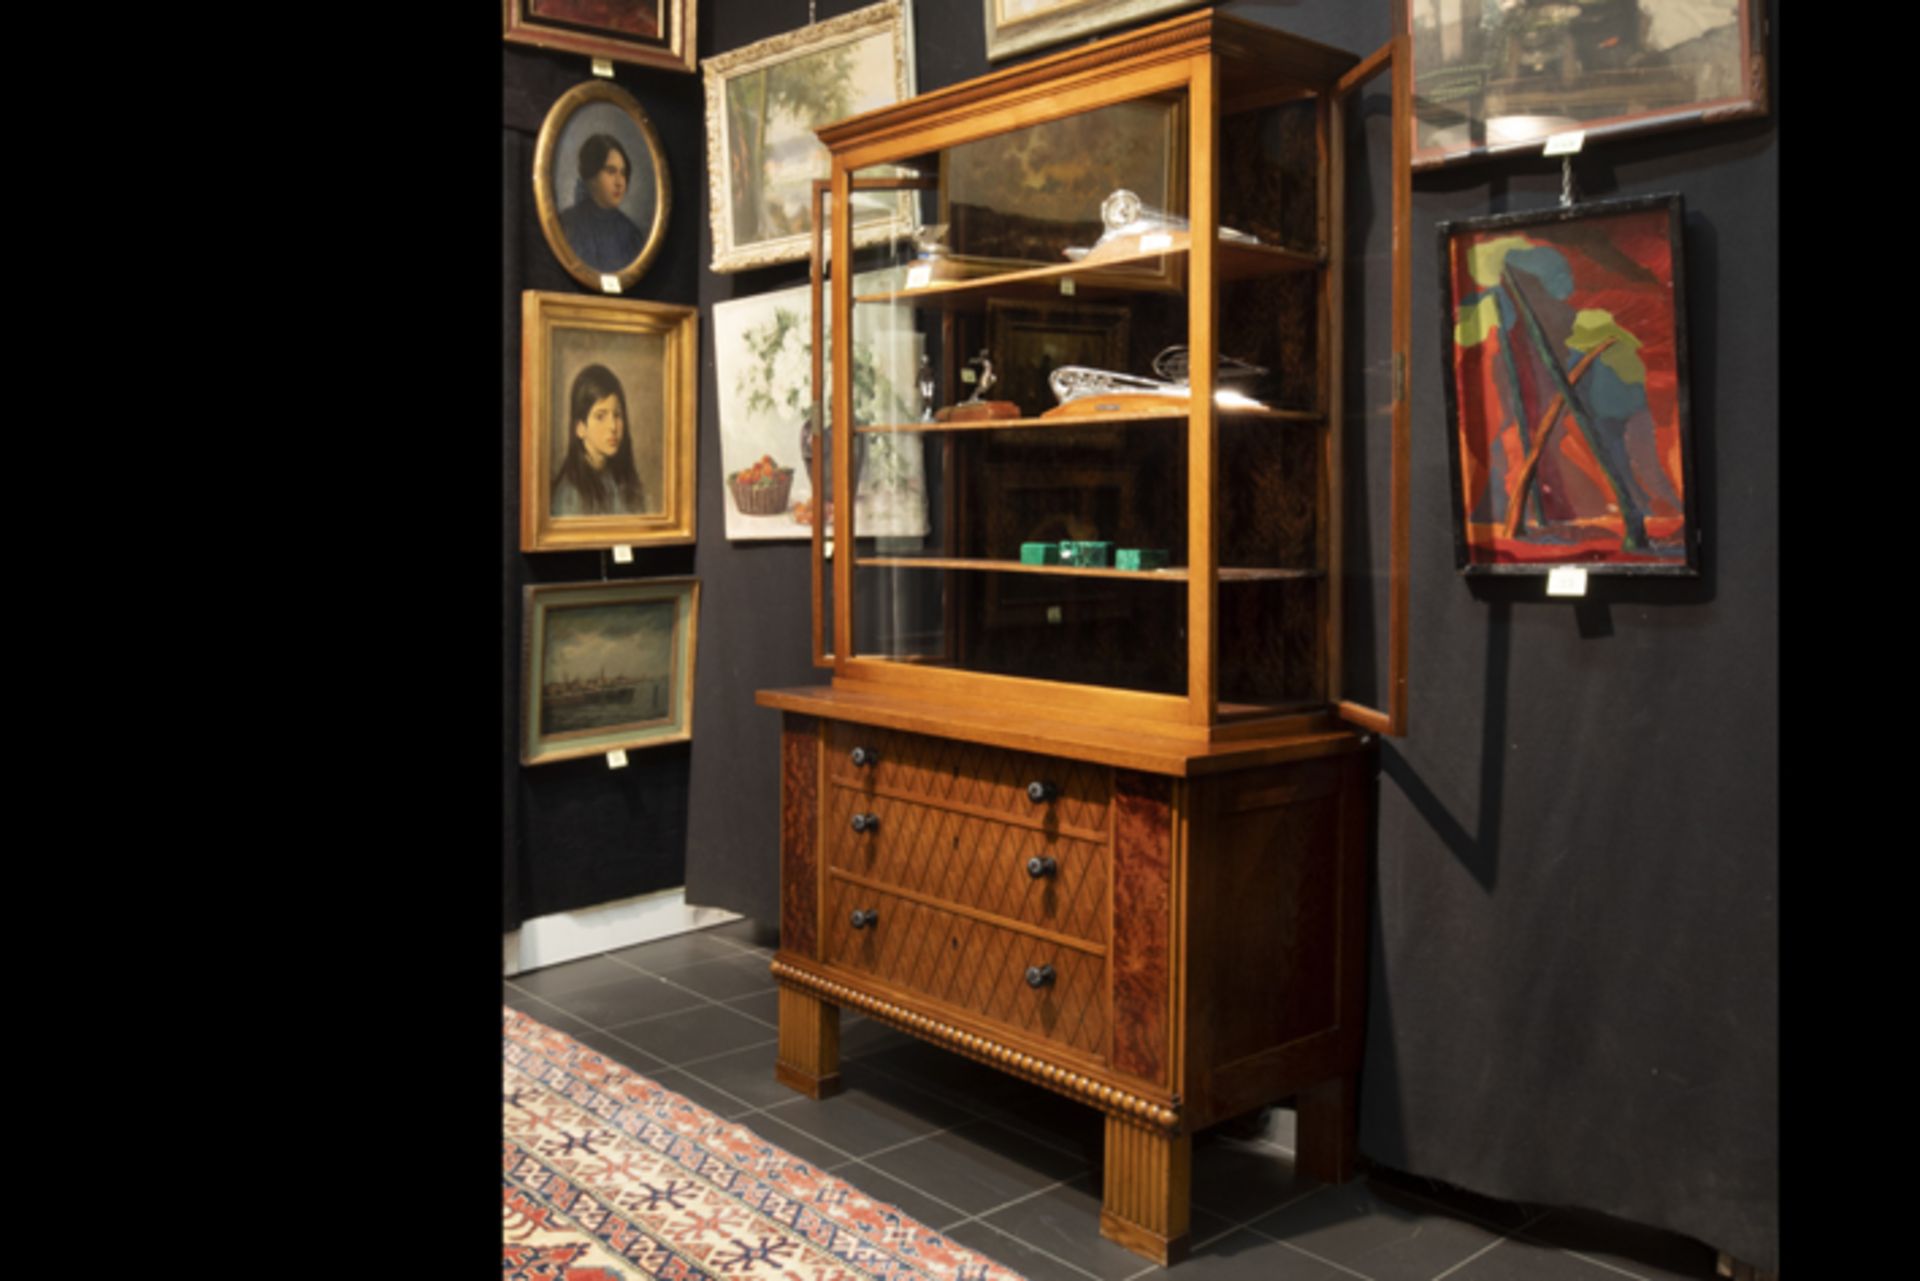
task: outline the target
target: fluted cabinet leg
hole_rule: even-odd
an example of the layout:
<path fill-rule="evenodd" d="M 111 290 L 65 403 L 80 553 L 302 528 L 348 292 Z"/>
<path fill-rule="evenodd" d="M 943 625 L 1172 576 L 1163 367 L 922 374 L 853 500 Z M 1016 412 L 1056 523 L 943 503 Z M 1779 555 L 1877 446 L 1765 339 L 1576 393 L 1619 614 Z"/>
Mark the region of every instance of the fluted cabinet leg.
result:
<path fill-rule="evenodd" d="M 1164 1266 L 1184 1259 L 1189 1241 L 1191 1142 L 1187 1131 L 1172 1134 L 1108 1114 L 1105 1129 L 1105 1177 L 1101 1229 L 1102 1235 Z"/>
<path fill-rule="evenodd" d="M 779 988 L 779 1031 L 776 1079 L 794 1089 L 818 1100 L 838 1093 L 842 1082 L 839 1073 L 839 1007 L 802 991 L 783 986 Z"/>

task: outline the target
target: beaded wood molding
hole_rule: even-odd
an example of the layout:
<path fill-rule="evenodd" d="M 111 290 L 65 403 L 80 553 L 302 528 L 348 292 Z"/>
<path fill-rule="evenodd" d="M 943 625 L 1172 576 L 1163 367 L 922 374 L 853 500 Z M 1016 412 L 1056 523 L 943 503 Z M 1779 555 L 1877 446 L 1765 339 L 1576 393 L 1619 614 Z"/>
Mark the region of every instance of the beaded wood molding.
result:
<path fill-rule="evenodd" d="M 1181 1115 L 1173 1108 L 1103 1083 L 1080 1073 L 821 977 L 776 959 L 770 964 L 773 975 L 780 980 L 810 990 L 836 1004 L 847 1005 L 995 1067 L 1075 1097 L 1102 1110 L 1170 1130 L 1178 1129 Z"/>

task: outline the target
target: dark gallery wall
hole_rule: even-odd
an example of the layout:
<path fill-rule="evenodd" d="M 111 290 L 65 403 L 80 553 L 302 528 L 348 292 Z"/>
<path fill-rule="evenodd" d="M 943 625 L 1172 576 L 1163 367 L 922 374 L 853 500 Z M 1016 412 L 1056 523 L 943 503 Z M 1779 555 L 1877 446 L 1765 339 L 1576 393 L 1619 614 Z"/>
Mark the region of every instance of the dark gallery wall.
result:
<path fill-rule="evenodd" d="M 1466 582 L 1453 569 L 1435 224 L 1443 220 L 1556 206 L 1560 169 L 1539 159 L 1484 161 L 1414 178 L 1410 734 L 1381 746 L 1367 1049 L 1360 1104 L 1361 1150 L 1370 1160 L 1506 1199 L 1581 1207 L 1688 1234 L 1763 1268 L 1778 1264 L 1778 509 L 1779 67 L 1770 39 L 1773 117 L 1594 145 L 1573 169 L 1583 199 L 1679 191 L 1685 203 L 1686 324 L 1703 572 L 1696 581 L 1595 580 L 1584 601 L 1547 601 L 1540 579 Z M 630 295 L 701 307 L 698 547 L 648 554 L 617 568 L 595 553 L 517 553 L 518 291 L 576 288 L 553 260 L 532 217 L 530 159 L 541 117 L 558 95 L 587 77 L 584 59 L 505 50 L 502 615 L 516 638 L 523 582 L 695 573 L 703 584 L 693 743 L 636 753 L 624 772 L 593 761 L 520 768 L 511 741 L 519 692 L 516 641 L 504 645 L 507 923 L 685 882 L 689 902 L 777 919 L 777 716 L 752 704 L 755 689 L 823 680 L 808 661 L 809 581 L 805 544 L 729 544 L 724 537 L 711 331 L 712 304 L 806 282 L 804 262 L 718 276 L 711 272 L 699 77 L 619 68 L 661 131 L 676 190 L 667 248 Z M 1227 11 L 1364 54 L 1390 36 L 1388 1 L 1270 0 L 1225 4 Z M 915 5 L 917 85 L 925 91 L 989 71 L 977 2 Z M 702 57 L 807 24 L 807 0 L 719 0 L 700 7 Z M 822 20 L 861 5 L 818 0 Z"/>

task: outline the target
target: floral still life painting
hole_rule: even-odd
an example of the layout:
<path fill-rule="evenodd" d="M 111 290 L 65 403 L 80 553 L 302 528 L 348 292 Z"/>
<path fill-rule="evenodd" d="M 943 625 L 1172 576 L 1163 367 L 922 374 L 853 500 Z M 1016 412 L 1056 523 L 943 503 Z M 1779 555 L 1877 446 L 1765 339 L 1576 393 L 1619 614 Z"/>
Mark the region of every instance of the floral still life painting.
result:
<path fill-rule="evenodd" d="M 810 538 L 814 497 L 808 466 L 813 393 L 811 367 L 811 290 L 799 286 L 716 304 L 713 308 L 723 476 L 728 539 Z M 861 305 L 855 312 L 854 411 L 860 425 L 915 422 L 922 415 L 916 375 L 925 340 L 911 325 L 911 309 L 884 304 Z M 923 439 L 919 433 L 862 433 L 855 443 L 855 529 L 860 536 L 919 538 L 930 532 Z M 856 293 L 876 293 L 898 284 L 898 271 L 882 271 L 856 276 Z M 824 385 L 825 416 L 831 418 L 830 398 Z"/>
<path fill-rule="evenodd" d="M 1443 223 L 1440 232 L 1457 568 L 1464 573 L 1542 574 L 1562 565 L 1621 575 L 1697 573 L 1680 242 L 1681 199 L 1674 194 Z"/>

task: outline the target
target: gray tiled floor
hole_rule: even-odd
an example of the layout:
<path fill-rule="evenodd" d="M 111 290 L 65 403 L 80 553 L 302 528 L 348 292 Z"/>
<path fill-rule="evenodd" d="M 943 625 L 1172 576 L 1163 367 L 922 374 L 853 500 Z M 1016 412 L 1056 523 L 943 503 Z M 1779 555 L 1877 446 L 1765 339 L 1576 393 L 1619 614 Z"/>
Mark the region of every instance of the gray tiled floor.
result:
<path fill-rule="evenodd" d="M 656 1080 L 1034 1281 L 1130 1281 L 1167 1272 L 1098 1237 L 1100 1122 L 1094 1111 L 850 1013 L 842 1019 L 843 1093 L 823 1102 L 807 1100 L 773 1081 L 777 1003 L 767 965 L 772 953 L 750 921 L 739 922 L 519 975 L 503 982 L 504 1001 Z M 1595 1214 L 1498 1202 L 1390 1170 L 1376 1170 L 1340 1187 L 1318 1184 L 1294 1171 L 1292 1113 L 1278 1108 L 1262 1119 L 1198 1134 L 1193 1149 L 1192 1253 L 1172 1274 L 1184 1281 L 1688 1281 L 1713 1279 L 1715 1255 L 1701 1243 Z"/>

